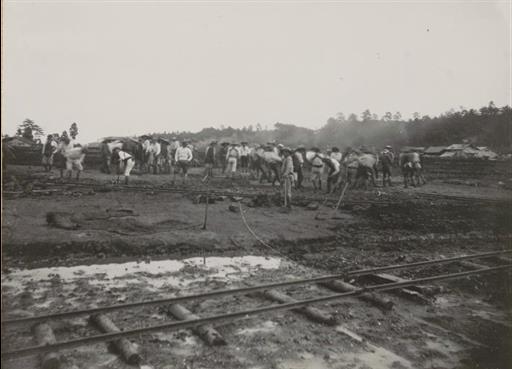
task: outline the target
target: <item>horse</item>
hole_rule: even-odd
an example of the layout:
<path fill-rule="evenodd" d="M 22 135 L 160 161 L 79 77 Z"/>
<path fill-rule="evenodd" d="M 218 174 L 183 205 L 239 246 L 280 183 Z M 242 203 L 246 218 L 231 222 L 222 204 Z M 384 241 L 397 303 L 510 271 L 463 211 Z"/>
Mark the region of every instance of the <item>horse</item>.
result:
<path fill-rule="evenodd" d="M 427 183 L 424 177 L 421 163 L 421 159 L 419 153 L 415 152 L 404 152 L 399 154 L 399 164 L 402 172 L 404 183 L 404 187 L 407 188 L 409 180 L 413 186 L 415 187 Z"/>
<path fill-rule="evenodd" d="M 379 158 L 377 154 L 365 152 L 364 153 L 353 151 L 344 156 L 342 160 L 342 164 L 344 168 L 346 182 L 351 184 L 351 187 L 357 187 L 362 180 L 366 189 L 367 187 L 367 180 L 371 178 L 372 185 L 376 186 L 375 178 L 378 178 L 378 171 L 377 167 L 379 160 Z"/>

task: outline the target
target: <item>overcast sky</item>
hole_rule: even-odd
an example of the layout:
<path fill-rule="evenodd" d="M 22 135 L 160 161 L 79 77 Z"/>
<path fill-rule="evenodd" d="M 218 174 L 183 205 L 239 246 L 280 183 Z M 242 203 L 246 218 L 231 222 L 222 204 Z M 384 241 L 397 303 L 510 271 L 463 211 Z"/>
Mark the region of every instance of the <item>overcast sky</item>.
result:
<path fill-rule="evenodd" d="M 159 131 L 187 130 L 196 131 L 208 126 L 230 125 L 236 127 L 259 123 L 270 128 L 276 121 L 317 128 L 339 112 L 360 114 L 366 107 L 380 116 L 387 111 L 400 111 L 405 118 L 414 112 L 435 115 L 459 106 L 478 108 L 492 100 L 499 106 L 511 103 L 511 2 L 354 3 L 338 2 L 248 2 L 90 1 L 3 1 L 3 56 L 2 85 L 3 133 L 13 134 L 17 125 L 26 118 L 32 118 L 48 132 L 61 132 L 77 121 L 81 140 L 88 142 L 107 135 L 125 135 Z"/>

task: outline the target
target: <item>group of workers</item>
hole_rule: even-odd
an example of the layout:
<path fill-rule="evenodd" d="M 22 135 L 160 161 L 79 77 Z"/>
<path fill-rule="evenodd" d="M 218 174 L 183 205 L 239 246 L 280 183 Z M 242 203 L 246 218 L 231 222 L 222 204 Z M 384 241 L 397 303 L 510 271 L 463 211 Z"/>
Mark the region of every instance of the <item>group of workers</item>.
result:
<path fill-rule="evenodd" d="M 77 141 L 76 133 L 72 132 L 68 135 L 67 131 L 63 131 L 62 135 L 48 135 L 46 140 L 42 148 L 42 164 L 45 170 L 49 172 L 55 166 L 60 172 L 60 178 L 64 177 L 64 171 L 67 177 L 71 177 L 74 168 L 77 172 L 76 177 L 78 180 L 83 169 L 83 160 L 85 156 L 85 151 L 81 144 Z"/>
<path fill-rule="evenodd" d="M 131 139 L 122 141 L 108 138 L 102 142 L 101 151 L 101 171 L 111 174 L 112 170 L 112 165 L 118 174 L 123 173 L 125 178 L 125 183 L 128 184 L 131 171 L 139 163 L 141 173 L 161 174 L 162 173 L 176 175 L 181 171 L 184 183 L 187 179 L 188 175 L 188 170 L 194 158 L 193 151 L 193 147 L 190 142 L 184 140 L 180 143 L 176 138 L 172 138 L 170 142 L 162 138 L 156 138 L 148 136 L 143 136 L 138 140 Z"/>
<path fill-rule="evenodd" d="M 378 162 L 382 175 L 382 186 L 391 185 L 391 169 L 395 164 L 396 158 L 391 146 L 386 146 L 378 155 L 369 151 L 348 148 L 343 153 L 336 146 L 324 152 L 315 147 L 307 150 L 303 145 L 293 149 L 274 142 L 269 143 L 250 147 L 247 142 L 234 143 L 211 141 L 204 150 L 204 176 L 214 177 L 214 168 L 219 168 L 222 173 L 228 177 L 233 178 L 239 173 L 250 175 L 262 182 L 267 180 L 274 185 L 278 183 L 283 187 L 286 206 L 290 205 L 292 188 L 299 190 L 303 188 L 306 167 L 311 172 L 310 178 L 314 191 L 321 191 L 325 176 L 327 194 L 339 190 L 342 183 L 352 183 L 359 178 L 376 180 Z M 176 175 L 182 173 L 183 183 L 187 181 L 188 171 L 194 160 L 194 148 L 188 140 L 179 141 L 175 136 L 169 140 L 142 135 L 139 139 L 123 139 L 107 138 L 102 143 L 101 149 L 102 171 L 106 173 L 116 172 L 118 176 L 123 173 L 127 185 L 131 172 L 138 163 L 141 173 L 163 173 Z M 50 170 L 54 164 L 61 170 L 61 177 L 64 169 L 71 175 L 72 169 L 77 169 L 77 179 L 83 169 L 82 163 L 85 151 L 76 149 L 81 147 L 75 136 L 69 137 L 65 131 L 58 139 L 50 135 L 43 147 L 43 164 L 46 170 Z"/>
<path fill-rule="evenodd" d="M 249 147 L 246 141 L 239 144 L 222 143 L 217 155 L 218 141 L 212 141 L 208 146 L 205 153 L 205 175 L 213 176 L 213 169 L 219 161 L 222 172 L 231 177 L 235 176 L 239 162 L 241 172 L 249 172 L 261 181 L 267 180 L 273 184 L 279 183 L 283 188 L 286 207 L 290 205 L 292 187 L 301 190 L 303 186 L 305 167 L 310 167 L 312 185 L 315 191 L 322 190 L 322 179 L 325 173 L 327 177 L 326 184 L 327 194 L 340 189 L 342 182 L 349 183 L 361 178 L 364 179 L 373 178 L 377 171 L 377 163 L 380 157 L 380 165 L 383 175 L 383 186 L 391 185 L 391 169 L 395 164 L 395 155 L 391 146 L 386 146 L 378 155 L 349 148 L 343 153 L 336 146 L 324 153 L 315 147 L 307 151 L 303 145 L 293 149 L 271 141 L 265 145 L 258 145 L 254 147 Z"/>

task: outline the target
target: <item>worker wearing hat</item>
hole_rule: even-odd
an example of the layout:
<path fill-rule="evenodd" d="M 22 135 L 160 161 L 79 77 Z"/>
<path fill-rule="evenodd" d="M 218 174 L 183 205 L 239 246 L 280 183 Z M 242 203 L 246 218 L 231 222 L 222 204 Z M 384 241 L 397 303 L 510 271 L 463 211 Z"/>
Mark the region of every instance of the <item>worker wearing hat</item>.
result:
<path fill-rule="evenodd" d="M 223 142 L 219 145 L 221 146 L 218 153 L 218 157 L 220 164 L 223 175 L 224 174 L 226 170 L 227 165 L 227 161 L 226 157 L 228 149 L 228 148 L 230 144 L 229 142 Z"/>
<path fill-rule="evenodd" d="M 327 194 L 329 194 L 336 191 L 339 186 L 341 178 L 340 173 L 341 175 L 340 168 L 341 170 L 340 164 L 337 160 L 330 157 L 325 157 L 322 159 L 327 169 Z"/>
<path fill-rule="evenodd" d="M 274 151 L 277 153 L 275 154 L 281 155 L 281 151 L 284 147 L 284 145 L 282 144 L 278 144 L 274 146 Z"/>
<path fill-rule="evenodd" d="M 112 164 L 118 165 L 118 173 L 123 172 L 125 179 L 125 184 L 128 185 L 129 183 L 129 178 L 131 171 L 135 165 L 135 161 L 132 155 L 127 152 L 123 151 L 120 147 L 114 147 L 112 155 Z M 117 178 L 117 184 L 119 181 L 119 174 Z"/>
<path fill-rule="evenodd" d="M 301 189 L 303 188 L 302 183 L 304 178 L 303 171 L 305 154 L 305 150 L 304 146 L 298 146 L 294 151 L 292 156 L 295 175 L 295 179 L 296 179 L 295 185 L 296 189 Z"/>
<path fill-rule="evenodd" d="M 284 206 L 289 209 L 291 209 L 292 187 L 294 176 L 294 168 L 291 149 L 283 146 L 281 149 L 281 154 L 283 155 L 283 159 L 281 167 L 281 177 L 283 186 L 284 194 Z"/>
<path fill-rule="evenodd" d="M 53 135 L 49 135 L 48 134 L 46 143 L 43 145 L 42 150 L 42 162 L 43 166 L 45 169 L 45 171 L 50 172 L 52 169 L 53 163 L 53 159 L 54 155 L 57 150 L 57 144 L 54 139 Z"/>
<path fill-rule="evenodd" d="M 217 140 L 216 142 L 215 140 L 210 142 L 210 143 L 207 147 L 205 153 L 205 171 L 204 176 L 212 177 L 213 175 L 213 169 L 215 165 L 215 160 L 216 150 Z"/>
<path fill-rule="evenodd" d="M 330 158 L 334 159 L 340 163 L 341 163 L 342 158 L 342 154 L 339 149 L 338 147 L 333 147 L 331 150 Z"/>
<path fill-rule="evenodd" d="M 188 169 L 192 161 L 193 157 L 192 151 L 187 145 L 187 141 L 183 140 L 180 147 L 176 151 L 175 157 L 175 161 L 177 164 L 178 168 L 182 170 L 182 180 L 184 184 L 187 181 L 188 175 Z"/>
<path fill-rule="evenodd" d="M 178 137 L 173 136 L 172 138 L 171 136 L 171 141 L 169 145 L 169 151 L 170 151 L 169 155 L 172 159 L 174 161 L 175 154 L 177 149 L 180 147 L 180 143 L 177 138 Z"/>
<path fill-rule="evenodd" d="M 320 153 L 320 149 L 314 146 L 311 150 L 314 154 L 310 160 L 312 166 L 311 171 L 311 181 L 313 184 L 314 190 L 322 190 L 322 176 L 324 169 L 323 155 Z"/>
<path fill-rule="evenodd" d="M 151 168 L 153 173 L 154 174 L 158 174 L 160 171 L 160 163 L 161 145 L 158 137 L 152 137 L 150 141 L 150 144 L 148 152 L 149 154 L 148 163 L 150 168 L 149 172 L 151 172 Z"/>
<path fill-rule="evenodd" d="M 142 143 L 143 161 L 143 166 L 145 170 L 149 172 L 150 168 L 150 149 L 151 143 L 150 136 L 146 135 L 144 135 L 140 137 Z"/>
<path fill-rule="evenodd" d="M 238 161 L 240 156 L 240 152 L 236 144 L 233 144 L 229 146 L 229 147 L 226 154 L 227 168 L 227 170 L 229 176 L 230 174 L 233 179 L 235 177 Z"/>
<path fill-rule="evenodd" d="M 251 151 L 249 147 L 247 142 L 243 141 L 242 143 L 241 141 L 240 154 L 240 165 L 242 172 L 247 172 L 249 167 L 249 156 Z"/>
<path fill-rule="evenodd" d="M 391 146 L 388 144 L 380 154 L 380 159 L 383 177 L 382 180 L 382 186 L 384 187 L 387 185 L 391 186 L 391 178 L 392 172 L 391 168 L 394 166 L 395 157 Z"/>

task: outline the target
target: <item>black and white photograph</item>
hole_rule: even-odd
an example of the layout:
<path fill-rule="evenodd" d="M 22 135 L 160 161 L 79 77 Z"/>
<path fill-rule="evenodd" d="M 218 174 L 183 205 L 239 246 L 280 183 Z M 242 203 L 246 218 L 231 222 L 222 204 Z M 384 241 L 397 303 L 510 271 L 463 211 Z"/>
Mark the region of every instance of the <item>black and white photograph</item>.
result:
<path fill-rule="evenodd" d="M 366 0 L 1 0 L 1 62 L 2 138 L 1 368 L 14 369 L 512 369 L 512 0 Z"/>

